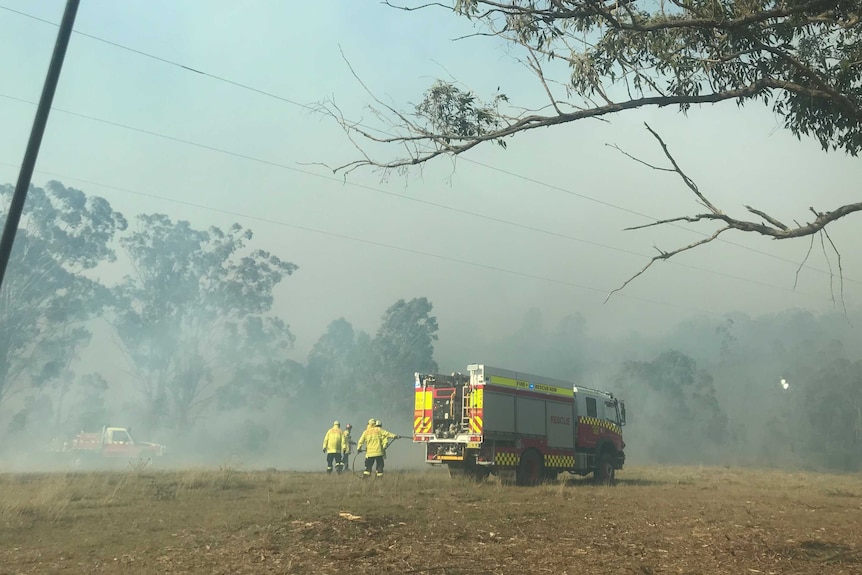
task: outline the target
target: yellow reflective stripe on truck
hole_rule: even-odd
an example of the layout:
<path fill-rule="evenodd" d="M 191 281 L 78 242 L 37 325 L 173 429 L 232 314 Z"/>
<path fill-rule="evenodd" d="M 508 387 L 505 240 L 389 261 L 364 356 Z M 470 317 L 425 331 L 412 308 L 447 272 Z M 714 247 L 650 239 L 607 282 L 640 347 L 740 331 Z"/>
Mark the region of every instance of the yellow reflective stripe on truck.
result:
<path fill-rule="evenodd" d="M 433 395 L 432 391 L 427 391 L 417 390 L 415 394 L 415 400 L 414 409 L 417 411 L 428 410 L 432 409 L 433 405 Z"/>
<path fill-rule="evenodd" d="M 545 467 L 554 468 L 574 468 L 574 455 L 544 455 L 544 463 Z"/>
<path fill-rule="evenodd" d="M 584 416 L 578 418 L 580 424 L 589 425 L 605 428 L 615 433 L 621 434 L 621 428 L 614 423 L 605 419 L 594 417 Z"/>
<path fill-rule="evenodd" d="M 519 461 L 519 455 L 515 453 L 507 452 L 497 452 L 494 457 L 494 461 L 495 465 L 500 466 L 516 466 Z"/>
<path fill-rule="evenodd" d="M 509 378 L 500 376 L 492 375 L 489 382 L 493 385 L 499 385 L 528 391 L 553 394 L 571 398 L 575 395 L 572 388 L 561 387 L 537 383 L 532 383 L 528 381 Z"/>
<path fill-rule="evenodd" d="M 575 459 L 574 455 L 550 455 L 546 454 L 544 457 L 544 466 L 548 468 L 559 468 L 570 469 L 575 467 Z M 494 458 L 494 464 L 497 466 L 509 467 L 518 465 L 520 458 L 518 454 L 509 452 L 496 452 Z"/>
<path fill-rule="evenodd" d="M 470 407 L 474 408 L 479 409 L 483 408 L 483 388 L 477 388 L 472 391 L 470 399 Z"/>
<path fill-rule="evenodd" d="M 420 434 L 423 433 L 431 433 L 431 427 L 432 423 L 430 417 L 421 417 L 415 417 L 414 422 L 414 433 Z"/>

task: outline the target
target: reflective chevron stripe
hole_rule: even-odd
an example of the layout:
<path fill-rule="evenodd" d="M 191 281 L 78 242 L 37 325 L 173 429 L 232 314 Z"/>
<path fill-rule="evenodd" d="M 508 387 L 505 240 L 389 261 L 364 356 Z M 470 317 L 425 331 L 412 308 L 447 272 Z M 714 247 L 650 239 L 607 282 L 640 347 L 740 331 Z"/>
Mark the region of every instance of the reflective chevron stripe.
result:
<path fill-rule="evenodd" d="M 575 460 L 574 455 L 544 455 L 544 466 L 550 468 L 573 468 L 575 464 Z"/>
<path fill-rule="evenodd" d="M 519 460 L 519 456 L 517 453 L 507 452 L 497 452 L 494 458 L 494 462 L 496 466 L 508 466 L 512 467 L 517 466 Z"/>
<path fill-rule="evenodd" d="M 595 417 L 579 417 L 578 420 L 580 424 L 596 426 L 604 428 L 618 434 L 622 434 L 620 427 L 608 420 Z"/>

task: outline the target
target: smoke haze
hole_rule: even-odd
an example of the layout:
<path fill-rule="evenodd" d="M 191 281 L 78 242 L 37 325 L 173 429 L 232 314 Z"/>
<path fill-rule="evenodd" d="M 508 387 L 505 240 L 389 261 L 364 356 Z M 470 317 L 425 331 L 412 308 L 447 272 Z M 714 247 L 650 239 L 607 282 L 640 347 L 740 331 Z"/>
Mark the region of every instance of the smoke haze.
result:
<path fill-rule="evenodd" d="M 259 2 L 252 11 L 234 2 L 183 3 L 91 0 L 80 8 L 68 54 L 3 291 L 0 354 L 0 471 L 66 467 L 50 451 L 82 430 L 96 431 L 106 424 L 132 428 L 134 439 L 166 444 L 165 466 L 224 465 L 322 471 L 321 438 L 334 419 L 354 425 L 354 441 L 372 416 L 395 434 L 412 434 L 413 372 L 456 372 L 478 362 L 608 390 L 627 400 L 627 460 L 632 463 L 703 463 L 856 470 L 862 456 L 862 260 L 862 228 L 853 214 L 829 227 L 841 255 L 841 275 L 829 246 L 732 235 L 655 266 L 605 303 L 606 295 L 641 269 L 655 251 L 685 245 L 714 230 L 692 226 L 621 230 L 689 212 L 693 198 L 679 181 L 626 159 L 606 144 L 617 144 L 648 161 L 660 156 L 642 122 L 658 129 L 688 174 L 721 205 L 736 210 L 753 203 L 785 221 L 810 218 L 809 205 L 821 210 L 857 200 L 862 164 L 854 158 L 822 153 L 816 141 L 795 139 L 766 109 L 718 105 L 684 116 L 668 108 L 633 112 L 610 120 L 522 135 L 505 150 L 480 146 L 463 161 L 429 163 L 419 176 L 383 180 L 378 173 L 357 171 L 345 181 L 321 165 L 356 160 L 356 150 L 337 124 L 314 112 L 314 103 L 333 96 L 347 118 L 367 118 L 368 96 L 342 58 L 387 102 L 413 102 L 435 77 L 462 77 L 480 94 L 502 90 L 515 100 L 527 90 L 532 76 L 503 49 L 483 53 L 448 39 L 475 32 L 468 21 L 436 11 L 417 19 L 377 3 Z M 8 7 L 35 17 L 0 11 L 0 182 L 15 182 L 54 37 L 63 2 L 6 0 Z M 422 468 L 423 449 L 402 438 L 386 455 L 392 469 Z M 0 210 L 8 206 L 12 185 L 4 185 Z"/>

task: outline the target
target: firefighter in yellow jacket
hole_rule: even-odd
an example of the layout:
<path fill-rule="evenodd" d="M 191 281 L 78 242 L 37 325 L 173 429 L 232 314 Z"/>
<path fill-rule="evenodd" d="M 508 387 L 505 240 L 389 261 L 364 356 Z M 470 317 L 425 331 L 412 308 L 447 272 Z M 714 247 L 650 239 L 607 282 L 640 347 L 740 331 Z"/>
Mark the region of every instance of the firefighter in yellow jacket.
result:
<path fill-rule="evenodd" d="M 343 467 L 349 470 L 349 459 L 352 452 L 352 445 L 356 445 L 351 436 L 352 429 L 352 425 L 348 422 L 342 435 L 342 463 Z"/>
<path fill-rule="evenodd" d="M 372 426 L 372 421 L 369 421 L 369 426 L 360 437 L 357 443 L 357 453 L 361 453 L 366 446 L 365 469 L 363 473 L 363 479 L 370 477 L 372 468 L 376 466 L 376 478 L 382 478 L 384 467 L 384 459 L 385 449 L 390 440 L 401 437 L 383 429 L 379 421 L 375 421 Z"/>
<path fill-rule="evenodd" d="M 325 434 L 323 442 L 323 451 L 327 457 L 327 474 L 331 474 L 333 470 L 333 464 L 334 462 L 336 471 L 339 475 L 343 469 L 342 458 L 342 454 L 343 436 L 339 421 L 334 421 L 333 426 Z"/>

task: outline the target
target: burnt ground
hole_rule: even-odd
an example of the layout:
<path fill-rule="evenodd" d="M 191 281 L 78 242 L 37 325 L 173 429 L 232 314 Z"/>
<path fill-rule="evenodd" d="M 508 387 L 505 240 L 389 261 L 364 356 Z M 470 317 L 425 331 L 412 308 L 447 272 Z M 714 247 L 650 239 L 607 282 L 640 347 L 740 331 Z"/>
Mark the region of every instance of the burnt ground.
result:
<path fill-rule="evenodd" d="M 862 477 L 746 469 L 641 467 L 623 470 L 615 487 L 596 486 L 583 479 L 565 480 L 535 488 L 515 487 L 497 479 L 481 484 L 449 479 L 445 472 L 389 473 L 383 481 L 362 481 L 356 477 L 270 471 L 248 472 L 227 467 L 211 471 L 156 472 L 135 470 L 113 473 L 23 475 L 0 475 L 0 573 L 343 573 L 467 575 L 524 573 L 589 574 L 862 574 Z"/>

